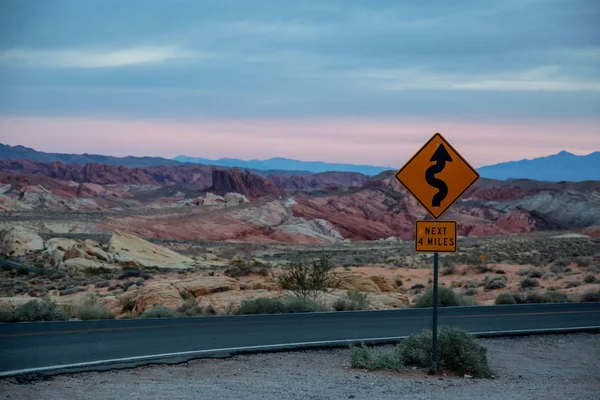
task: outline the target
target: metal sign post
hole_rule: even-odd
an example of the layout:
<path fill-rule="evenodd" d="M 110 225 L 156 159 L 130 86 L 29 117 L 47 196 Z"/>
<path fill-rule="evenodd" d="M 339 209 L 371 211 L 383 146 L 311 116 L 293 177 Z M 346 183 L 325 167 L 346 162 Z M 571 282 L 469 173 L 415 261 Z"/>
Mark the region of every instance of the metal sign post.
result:
<path fill-rule="evenodd" d="M 405 188 L 425 208 L 435 221 L 416 221 L 415 247 L 416 251 L 434 252 L 434 260 L 432 342 L 432 352 L 431 373 L 437 373 L 438 361 L 437 343 L 438 321 L 438 286 L 439 252 L 456 252 L 457 224 L 453 221 L 439 221 L 438 219 L 479 179 L 479 175 L 440 133 L 436 133 L 396 174 L 396 178 Z"/>
<path fill-rule="evenodd" d="M 437 354 L 437 342 L 438 320 L 438 256 L 438 252 L 434 252 L 434 269 L 433 292 L 433 325 L 432 329 L 433 333 L 432 340 L 432 352 L 431 373 L 434 374 L 437 372 L 437 363 L 438 359 Z"/>

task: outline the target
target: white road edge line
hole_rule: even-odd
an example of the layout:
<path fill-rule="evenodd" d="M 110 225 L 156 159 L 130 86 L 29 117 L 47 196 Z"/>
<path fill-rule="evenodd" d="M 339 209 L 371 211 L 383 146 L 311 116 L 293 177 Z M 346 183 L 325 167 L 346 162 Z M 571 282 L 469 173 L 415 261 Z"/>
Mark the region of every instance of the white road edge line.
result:
<path fill-rule="evenodd" d="M 269 345 L 248 346 L 227 348 L 166 353 L 142 356 L 129 357 L 68 364 L 25 369 L 0 372 L 0 377 L 4 377 L 39 372 L 86 367 L 115 364 L 155 359 L 157 360 L 184 356 L 208 354 L 230 353 L 232 352 L 270 350 L 283 350 L 287 348 L 296 348 L 340 345 L 357 343 L 390 342 L 401 340 L 408 336 L 398 336 L 396 337 L 388 337 L 323 341 L 303 342 Z M 600 330 L 600 326 L 588 326 L 586 327 L 554 328 L 519 330 L 503 331 L 474 332 L 469 333 L 474 336 L 499 335 L 537 334 L 542 334 L 552 332 L 565 332 L 587 330 Z"/>

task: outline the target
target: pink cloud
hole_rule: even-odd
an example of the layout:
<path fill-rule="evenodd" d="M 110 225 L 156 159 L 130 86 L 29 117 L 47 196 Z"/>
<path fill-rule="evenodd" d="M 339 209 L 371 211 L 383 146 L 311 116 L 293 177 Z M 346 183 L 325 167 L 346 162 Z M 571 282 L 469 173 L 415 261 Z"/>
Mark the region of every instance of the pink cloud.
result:
<path fill-rule="evenodd" d="M 109 120 L 98 119 L 33 117 L 35 118 L 0 118 L 0 142 L 12 145 L 19 144 L 45 152 L 90 153 L 123 156 L 129 155 L 173 157 L 180 154 L 208 158 L 232 157 L 245 159 L 278 157 L 400 167 L 434 132 L 440 132 L 476 167 L 504 161 L 543 156 L 565 150 L 578 154 L 586 154 L 600 149 L 600 122 L 524 123 L 472 123 L 466 122 L 353 119 L 303 119 L 175 121 Z"/>

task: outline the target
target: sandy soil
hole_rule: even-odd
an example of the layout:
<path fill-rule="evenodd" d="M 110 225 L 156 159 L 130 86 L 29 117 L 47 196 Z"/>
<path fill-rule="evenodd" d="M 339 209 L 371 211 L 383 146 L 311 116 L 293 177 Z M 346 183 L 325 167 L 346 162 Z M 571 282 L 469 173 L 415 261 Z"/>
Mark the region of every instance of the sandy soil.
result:
<path fill-rule="evenodd" d="M 583 400 L 596 399 L 600 390 L 600 334 L 575 334 L 571 335 L 538 336 L 481 340 L 487 348 L 491 366 L 495 375 L 491 380 L 439 377 L 429 377 L 421 370 L 402 374 L 386 372 L 370 372 L 350 369 L 348 350 L 332 350 L 238 356 L 227 359 L 199 360 L 175 366 L 151 366 L 128 370 L 58 376 L 51 380 L 20 383 L 15 378 L 0 381 L 0 392 L 5 399 L 67 399 L 71 400 L 84 399 L 263 399 L 267 400 L 298 399 L 366 399 L 448 400 L 469 399 L 504 400 L 510 399 Z"/>

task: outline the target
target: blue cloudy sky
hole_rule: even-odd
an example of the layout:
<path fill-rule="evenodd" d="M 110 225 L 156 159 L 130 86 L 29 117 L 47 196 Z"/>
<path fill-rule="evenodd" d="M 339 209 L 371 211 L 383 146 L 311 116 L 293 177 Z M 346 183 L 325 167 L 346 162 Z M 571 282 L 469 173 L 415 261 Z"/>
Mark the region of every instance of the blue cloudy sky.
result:
<path fill-rule="evenodd" d="M 477 165 L 549 154 L 564 149 L 583 154 L 600 148 L 600 0 L 413 1 L 295 0 L 184 1 L 128 0 L 30 1 L 4 0 L 0 3 L 0 142 L 26 145 L 48 151 L 143 155 L 260 158 L 277 156 L 398 166 L 436 130 L 443 133 Z"/>

